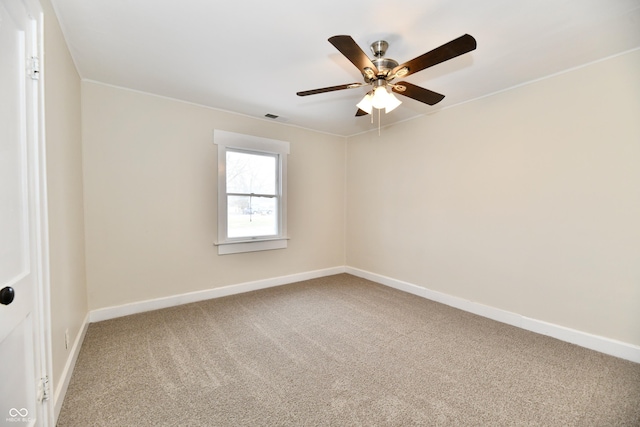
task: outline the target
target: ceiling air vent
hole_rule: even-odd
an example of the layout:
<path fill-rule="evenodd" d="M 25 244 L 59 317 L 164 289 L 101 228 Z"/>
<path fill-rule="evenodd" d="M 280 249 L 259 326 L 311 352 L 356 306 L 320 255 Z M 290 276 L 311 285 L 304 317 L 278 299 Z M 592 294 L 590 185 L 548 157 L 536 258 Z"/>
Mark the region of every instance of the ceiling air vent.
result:
<path fill-rule="evenodd" d="M 272 119 L 276 119 L 280 116 L 276 115 L 269 113 L 268 113 L 264 115 L 266 116 L 264 117 Z"/>

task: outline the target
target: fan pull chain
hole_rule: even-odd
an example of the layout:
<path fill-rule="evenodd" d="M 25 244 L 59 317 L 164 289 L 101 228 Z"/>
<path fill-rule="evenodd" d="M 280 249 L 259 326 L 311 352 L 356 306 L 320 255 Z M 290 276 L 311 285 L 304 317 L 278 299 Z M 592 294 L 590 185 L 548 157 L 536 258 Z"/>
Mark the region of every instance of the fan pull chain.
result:
<path fill-rule="evenodd" d="M 381 123 L 381 109 L 378 109 L 378 136 L 382 135 L 381 134 L 381 129 L 380 131 Z"/>

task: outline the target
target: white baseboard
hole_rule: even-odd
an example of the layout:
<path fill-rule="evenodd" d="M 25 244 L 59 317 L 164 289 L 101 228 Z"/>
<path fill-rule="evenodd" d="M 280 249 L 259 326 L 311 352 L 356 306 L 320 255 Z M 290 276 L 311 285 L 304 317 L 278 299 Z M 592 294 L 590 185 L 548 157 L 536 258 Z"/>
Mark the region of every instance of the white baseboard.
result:
<path fill-rule="evenodd" d="M 89 324 L 89 315 L 88 313 L 84 320 L 80 330 L 75 339 L 68 358 L 60 378 L 60 382 L 56 385 L 54 395 L 54 419 L 56 423 L 58 419 L 62 406 L 72 375 L 83 342 L 86 335 Z"/>
<path fill-rule="evenodd" d="M 253 291 L 331 275 L 345 273 L 345 266 L 336 267 L 300 273 L 221 287 L 160 298 L 93 310 L 89 314 L 89 318 L 91 323 L 144 312 L 186 304 L 216 298 Z"/>
<path fill-rule="evenodd" d="M 360 277 L 434 301 L 504 323 L 537 333 L 548 336 L 586 348 L 634 362 L 640 363 L 640 347 L 635 345 L 615 340 L 527 317 L 511 312 L 488 306 L 440 292 L 431 290 L 420 286 L 388 277 L 351 267 L 346 267 L 344 272 Z"/>

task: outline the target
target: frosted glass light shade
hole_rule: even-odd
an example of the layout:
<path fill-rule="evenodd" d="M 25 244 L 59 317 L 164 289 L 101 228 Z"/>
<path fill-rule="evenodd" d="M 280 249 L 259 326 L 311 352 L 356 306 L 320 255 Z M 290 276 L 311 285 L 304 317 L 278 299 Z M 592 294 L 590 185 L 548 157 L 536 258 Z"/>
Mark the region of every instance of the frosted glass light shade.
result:
<path fill-rule="evenodd" d="M 373 107 L 377 109 L 381 109 L 386 107 L 389 98 L 389 94 L 385 87 L 377 87 L 374 91 L 372 102 Z"/>
<path fill-rule="evenodd" d="M 372 98 L 371 93 L 367 93 L 364 97 L 357 105 L 358 108 L 364 111 L 368 114 L 371 114 L 373 105 L 372 104 Z"/>
<path fill-rule="evenodd" d="M 392 111 L 399 106 L 402 102 L 395 97 L 393 93 L 388 93 L 388 98 L 387 103 L 385 108 L 385 112 L 386 114 Z"/>

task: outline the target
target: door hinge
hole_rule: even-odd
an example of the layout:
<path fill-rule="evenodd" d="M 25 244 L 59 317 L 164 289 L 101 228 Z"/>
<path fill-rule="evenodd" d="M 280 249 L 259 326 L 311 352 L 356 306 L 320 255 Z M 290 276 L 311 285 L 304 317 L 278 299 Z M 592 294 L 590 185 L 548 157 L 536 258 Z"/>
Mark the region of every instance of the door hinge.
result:
<path fill-rule="evenodd" d="M 39 402 L 41 402 L 49 400 L 50 396 L 49 378 L 47 374 L 45 376 L 41 378 L 38 385 L 38 389 L 37 398 Z"/>
<path fill-rule="evenodd" d="M 34 80 L 39 80 L 40 74 L 40 65 L 39 58 L 36 56 L 32 56 L 28 61 L 28 75 Z"/>

